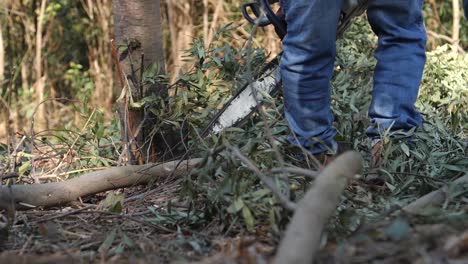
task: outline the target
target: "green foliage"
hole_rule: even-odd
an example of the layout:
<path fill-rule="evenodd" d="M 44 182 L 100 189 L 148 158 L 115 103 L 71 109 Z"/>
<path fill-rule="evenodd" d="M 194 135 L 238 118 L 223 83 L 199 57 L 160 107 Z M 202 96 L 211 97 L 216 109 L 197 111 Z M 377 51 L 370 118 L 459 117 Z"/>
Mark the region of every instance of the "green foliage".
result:
<path fill-rule="evenodd" d="M 115 227 L 105 238 L 97 251 L 104 255 L 109 256 L 121 255 L 127 250 L 135 251 L 136 255 L 141 254 L 141 250 L 139 246 L 123 231 Z"/>
<path fill-rule="evenodd" d="M 423 112 L 432 115 L 436 113 L 448 123 L 455 133 L 461 133 L 461 137 L 466 136 L 466 132 L 468 121 L 468 117 L 465 110 L 468 109 L 468 56 L 464 55 L 451 55 L 448 46 L 442 46 L 437 49 L 427 54 L 428 58 L 424 78 L 420 92 L 419 105 Z"/>
<path fill-rule="evenodd" d="M 176 82 L 165 95 L 152 96 L 145 98 L 140 102 L 135 102 L 136 105 L 145 105 L 146 109 L 157 117 L 155 128 L 155 133 L 160 133 L 180 135 L 179 140 L 183 140 L 186 129 L 202 128 L 207 122 L 235 91 L 244 85 L 252 75 L 248 68 L 258 69 L 265 61 L 265 52 L 261 49 L 244 49 L 233 46 L 221 38 L 229 35 L 230 29 L 229 25 L 224 27 L 216 34 L 213 42 L 205 49 L 203 39 L 194 39 L 192 48 L 186 51 L 186 60 L 193 64 L 189 71 L 180 73 Z M 149 71 L 145 71 L 144 80 L 151 83 L 164 84 L 168 82 L 167 77 L 151 71 L 149 66 Z M 197 138 L 196 132 L 192 137 Z"/>
<path fill-rule="evenodd" d="M 94 91 L 94 84 L 89 74 L 89 71 L 84 70 L 82 65 L 71 62 L 68 69 L 65 73 L 63 77 L 65 83 L 71 90 L 71 94 L 74 94 L 77 99 L 83 102 L 88 102 Z"/>
<path fill-rule="evenodd" d="M 283 107 L 281 95 L 266 98 L 260 115 L 254 115 L 244 128 L 231 128 L 220 134 L 202 140 L 198 134 L 220 107 L 241 87 L 258 74 L 265 61 L 265 51 L 259 48 L 238 47 L 229 42 L 229 24 L 218 32 L 214 41 L 206 48 L 203 39 L 195 39 L 192 46 L 186 53 L 186 61 L 193 63 L 188 71 L 179 73 L 178 79 L 167 92 L 130 102 L 132 107 L 141 108 L 158 118 L 153 132 L 180 135 L 180 149 L 192 148 L 192 155 L 202 157 L 205 164 L 183 179 L 181 198 L 191 206 L 180 211 L 168 205 L 166 210 L 149 209 L 152 214 L 146 221 L 172 228 L 184 227 L 197 229 L 212 221 L 222 221 L 224 233 L 254 232 L 259 225 L 268 226 L 273 234 L 279 234 L 289 214 L 283 210 L 278 198 L 262 184 L 251 168 L 234 157 L 231 149 L 236 148 L 270 178 L 281 193 L 297 201 L 309 187 L 309 180 L 295 175 L 276 173 L 274 169 L 283 166 L 297 165 L 297 161 L 289 155 L 290 149 L 286 139 L 289 129 L 282 115 Z M 418 104 L 427 122 L 414 134 L 412 142 L 390 139 L 391 133 L 384 134 L 384 166 L 379 173 L 386 183 L 377 195 L 365 188 L 355 188 L 345 193 L 334 223 L 329 225 L 331 235 L 339 237 L 354 231 L 366 220 L 375 219 L 381 212 L 394 206 L 400 206 L 445 184 L 468 170 L 466 138 L 468 81 L 468 56 L 464 54 L 454 56 L 445 46 L 429 52 Z M 79 156 L 66 164 L 66 169 L 72 171 L 116 164 L 121 148 L 118 121 L 107 121 L 103 114 L 82 104 L 93 94 L 94 86 L 89 74 L 88 66 L 79 50 L 83 43 L 76 43 L 70 54 L 51 56 L 48 63 L 55 64 L 63 62 L 60 81 L 66 88 L 60 92 L 80 100 L 75 109 L 79 120 L 63 119 L 63 128 L 31 139 L 43 146 L 51 147 L 51 153 L 60 157 L 69 154 L 70 148 Z M 373 52 L 376 40 L 365 20 L 361 17 L 338 43 L 338 53 L 333 80 L 332 108 L 335 114 L 339 140 L 347 141 L 369 161 L 370 143 L 363 134 L 369 123 L 366 117 L 372 90 L 372 74 L 375 63 Z M 99 250 L 119 254 L 124 250 L 134 248 L 132 243 L 121 231 L 114 229 L 103 241 Z M 466 189 L 453 189 L 443 209 L 453 215 L 466 205 Z M 141 83 L 168 85 L 168 77 L 159 73 L 159 65 L 151 64 L 143 72 Z M 401 219 L 396 221 L 385 230 L 385 234 L 395 240 L 403 238 L 407 232 L 408 223 Z M 27 174 L 33 167 L 32 150 L 24 148 L 17 168 L 21 175 Z M 103 203 L 105 209 L 114 212 L 121 212 L 123 197 L 109 195 Z M 58 17 L 65 7 L 73 9 L 72 2 L 65 1 L 59 6 L 52 6 L 48 14 Z M 74 15 L 60 18 L 71 25 L 81 11 L 76 9 Z M 189 243 L 195 248 L 204 248 L 191 239 L 183 238 L 180 243 Z M 71 26 L 73 33 L 84 32 L 83 23 Z M 9 164 L 13 161 L 4 152 L 0 157 L 2 163 Z M 65 42 L 73 42 L 73 34 L 64 33 Z M 443 214 L 439 212 L 430 216 L 433 220 Z M 72 177 L 80 173 L 74 172 L 63 177 Z M 18 91 L 27 95 L 29 89 Z M 278 159 L 276 148 L 284 161 Z"/>
<path fill-rule="evenodd" d="M 385 191 L 381 198 L 359 209 L 355 208 L 353 193 L 348 194 L 340 210 L 340 220 L 333 226 L 334 230 L 351 231 L 366 219 L 376 217 L 377 212 L 396 205 L 401 205 L 441 186 L 445 182 L 451 180 L 462 172 L 468 170 L 466 159 L 466 146 L 461 135 L 467 120 L 462 111 L 466 108 L 466 77 L 460 70 L 466 69 L 466 54 L 455 57 L 446 49 L 441 48 L 428 54 L 428 62 L 418 104 L 426 119 L 426 123 L 413 137 L 413 141 L 397 140 L 390 140 L 392 133 L 383 134 L 384 143 L 384 166 L 380 172 L 381 177 L 386 181 Z M 280 143 L 279 148 L 288 165 L 295 162 L 288 157 L 288 144 L 285 140 L 289 130 L 285 121 L 281 115 L 282 108 L 281 97 L 267 99 L 264 111 L 265 120 L 254 114 L 252 121 L 242 128 L 229 129 L 219 136 L 214 136 L 205 140 L 199 140 L 196 133 L 191 134 L 195 152 L 201 154 L 205 161 L 204 166 L 186 178 L 184 196 L 196 204 L 202 204 L 208 220 L 216 216 L 229 224 L 225 231 L 235 231 L 239 221 L 246 230 L 252 231 L 258 223 L 269 224 L 272 230 L 280 230 L 282 219 L 288 214 L 282 214 L 278 199 L 269 190 L 265 189 L 251 169 L 233 157 L 229 146 L 237 146 L 241 152 L 277 183 L 277 188 L 283 190 L 284 182 L 270 171 L 279 165 L 268 131 L 273 134 L 273 142 Z M 370 143 L 364 135 L 365 128 L 370 124 L 366 117 L 372 89 L 372 72 L 376 61 L 372 56 L 375 45 L 375 38 L 364 20 L 360 19 L 349 31 L 344 40 L 339 42 L 337 63 L 333 83 L 332 106 L 336 119 L 336 126 L 339 132 L 339 139 L 350 142 L 354 149 L 360 149 L 364 157 L 369 160 Z M 209 87 L 224 78 L 229 78 L 229 74 L 212 75 L 208 82 L 199 82 L 210 69 L 218 67 L 216 63 L 206 64 L 202 46 L 195 44 L 191 54 L 195 56 L 194 67 L 198 71 L 203 64 L 206 70 L 199 74 L 190 73 L 193 90 L 183 90 L 188 93 L 193 92 L 188 98 L 188 102 L 207 96 L 205 87 Z M 290 175 L 288 186 L 293 190 L 293 197 L 300 197 L 304 189 L 304 179 L 300 177 L 295 178 Z M 192 127 L 199 128 L 210 115 L 191 115 Z M 198 105 L 202 111 L 209 107 L 218 106 L 218 101 L 207 100 Z M 389 235 L 400 237 L 398 222 L 398 226 L 390 228 Z M 369 195 L 366 190 L 362 190 L 362 196 Z M 440 97 L 432 96 L 439 91 Z M 340 236 L 344 234 L 337 231 L 336 235 Z M 212 57 L 208 62 L 218 60 Z M 259 70 L 257 65 L 251 69 Z M 216 98 L 221 102 L 225 100 Z"/>

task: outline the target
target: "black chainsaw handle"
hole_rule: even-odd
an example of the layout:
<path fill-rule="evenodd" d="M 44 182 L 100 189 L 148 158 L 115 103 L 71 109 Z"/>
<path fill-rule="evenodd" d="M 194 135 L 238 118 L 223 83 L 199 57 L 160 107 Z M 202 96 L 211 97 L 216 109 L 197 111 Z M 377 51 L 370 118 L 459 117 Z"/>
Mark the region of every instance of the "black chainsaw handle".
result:
<path fill-rule="evenodd" d="M 271 8 L 270 4 L 273 3 L 278 2 L 278 0 L 255 0 L 254 2 L 244 3 L 241 10 L 244 17 L 248 22 L 254 25 L 258 25 L 260 27 L 264 27 L 272 24 L 274 27 L 276 32 L 282 40 L 286 33 L 286 23 L 283 18 L 278 16 Z M 255 17 L 252 17 L 249 13 L 251 11 Z"/>
<path fill-rule="evenodd" d="M 260 0 L 261 6 L 263 9 L 268 19 L 274 27 L 276 32 L 280 38 L 281 39 L 283 39 L 286 34 L 287 28 L 286 22 L 285 21 L 283 17 L 279 17 L 271 8 L 270 3 L 278 2 L 279 1 L 264 0 Z"/>
<path fill-rule="evenodd" d="M 260 27 L 264 27 L 270 25 L 271 23 L 267 16 L 260 14 L 263 12 L 261 12 L 259 4 L 256 2 L 250 2 L 248 3 L 244 3 L 242 6 L 242 14 L 245 19 L 250 23 L 256 25 Z M 251 17 L 249 13 L 249 8 L 251 11 L 255 16 L 255 18 Z"/>

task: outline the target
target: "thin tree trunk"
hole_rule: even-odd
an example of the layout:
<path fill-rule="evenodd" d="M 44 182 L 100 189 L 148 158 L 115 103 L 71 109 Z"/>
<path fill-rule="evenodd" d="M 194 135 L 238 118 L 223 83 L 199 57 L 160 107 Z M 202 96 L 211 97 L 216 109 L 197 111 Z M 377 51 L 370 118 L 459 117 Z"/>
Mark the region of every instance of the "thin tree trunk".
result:
<path fill-rule="evenodd" d="M 219 25 L 217 23 L 220 16 L 223 12 L 224 2 L 224 0 L 219 0 L 217 5 L 213 14 L 213 17 L 209 32 L 208 31 L 208 36 L 206 40 L 208 44 L 206 45 L 209 45 L 213 40 L 215 31 L 218 30 L 215 28 Z"/>
<path fill-rule="evenodd" d="M 191 6 L 188 0 L 167 0 L 167 6 L 169 25 L 171 37 L 171 46 L 172 68 L 169 70 L 174 73 L 178 73 L 185 63 L 183 61 L 183 51 L 189 49 L 195 35 L 194 30 L 193 6 Z M 171 81 L 175 81 L 177 74 L 174 74 Z M 209 32 L 207 29 L 208 38 L 209 40 Z"/>
<path fill-rule="evenodd" d="M 4 26 L 0 25 L 0 89 L 3 85 L 4 78 L 5 64 L 5 53 L 3 41 L 3 27 Z"/>
<path fill-rule="evenodd" d="M 3 39 L 3 26 L 4 25 L 0 24 L 0 91 L 3 91 L 4 87 L 4 83 L 5 77 L 4 79 L 5 67 L 5 53 Z M 11 106 L 4 104 L 6 103 L 4 99 L 0 98 L 1 100 L 0 105 L 0 112 L 4 112 L 5 131 L 5 135 L 7 140 L 7 144 L 9 147 L 9 143 L 10 121 L 10 111 L 9 107 Z M 7 92 L 7 96 L 11 96 L 12 95 Z M 2 95 L 1 94 L 4 92 L 0 92 L 0 96 L 1 97 Z"/>
<path fill-rule="evenodd" d="M 141 44 L 141 46 L 132 48 L 126 57 L 121 56 L 121 63 L 123 74 L 127 77 L 134 102 L 137 101 L 143 97 L 151 95 L 156 95 L 160 94 L 163 88 L 159 85 L 149 85 L 141 88 L 134 84 L 140 82 L 134 78 L 139 75 L 139 70 L 136 72 L 139 67 L 141 54 L 144 54 L 144 65 L 147 66 L 155 62 L 159 67 L 159 74 L 164 73 L 164 61 L 162 41 L 162 30 L 160 12 L 160 0 L 142 0 L 138 1 L 122 0 L 113 0 L 113 10 L 115 30 L 115 41 L 117 45 L 125 45 L 126 41 L 133 40 Z M 156 153 L 162 149 L 156 149 L 156 145 L 159 143 L 151 132 L 155 125 L 156 121 L 154 117 L 150 119 L 145 118 L 144 110 L 128 108 L 128 96 L 121 107 L 122 135 L 127 135 L 124 141 L 129 143 L 128 146 L 131 151 L 130 156 L 130 163 L 135 164 L 157 160 Z M 143 121 L 142 129 L 138 128 Z M 159 148 L 165 145 L 160 144 Z"/>
<path fill-rule="evenodd" d="M 37 110 L 35 118 L 35 123 L 38 129 L 42 129 L 47 128 L 46 109 L 43 103 L 45 95 L 45 88 L 46 76 L 43 75 L 42 68 L 42 63 L 43 31 L 43 22 L 46 8 L 47 4 L 47 0 L 42 0 L 41 3 L 39 15 L 37 19 L 36 31 L 35 48 L 35 56 L 34 65 L 35 75 L 36 81 L 34 86 L 36 95 L 36 100 Z"/>
<path fill-rule="evenodd" d="M 208 17 L 209 9 L 209 1 L 207 0 L 203 0 L 204 11 L 203 16 L 203 38 L 205 43 L 205 47 L 208 47 L 209 43 L 208 42 L 209 21 Z"/>
<path fill-rule="evenodd" d="M 113 90 L 113 75 L 111 49 L 109 44 L 112 30 L 112 26 L 110 24 L 110 19 L 112 15 L 111 6 L 112 5 L 110 0 L 87 0 L 86 2 L 82 2 L 84 8 L 90 20 L 92 30 L 99 29 L 101 33 L 87 40 L 88 50 L 88 59 L 90 67 L 90 74 L 93 79 L 95 86 L 93 101 L 99 108 L 105 110 L 106 115 L 112 115 L 111 111 L 108 110 L 112 108 Z"/>
<path fill-rule="evenodd" d="M 453 17 L 452 36 L 452 51 L 455 53 L 459 52 L 458 51 L 459 42 L 460 36 L 460 7 L 459 0 L 452 0 Z"/>

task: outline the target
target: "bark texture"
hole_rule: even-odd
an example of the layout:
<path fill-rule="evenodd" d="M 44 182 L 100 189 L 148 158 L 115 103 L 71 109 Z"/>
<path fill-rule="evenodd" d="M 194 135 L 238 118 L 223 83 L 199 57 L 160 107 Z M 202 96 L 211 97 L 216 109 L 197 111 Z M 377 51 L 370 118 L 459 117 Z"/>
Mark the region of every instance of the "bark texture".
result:
<path fill-rule="evenodd" d="M 117 167 L 106 170 L 89 173 L 66 181 L 43 184 L 21 185 L 14 185 L 0 188 L 0 209 L 13 210 L 22 210 L 31 209 L 35 207 L 47 207 L 64 205 L 81 197 L 106 191 L 121 188 L 144 184 L 156 179 L 166 177 L 172 174 L 175 177 L 179 177 L 187 173 L 200 163 L 200 159 L 185 160 L 178 166 L 179 161 L 175 161 L 162 164 L 150 164 L 139 166 L 135 166 Z"/>
<path fill-rule="evenodd" d="M 121 63 L 123 74 L 127 77 L 133 100 L 136 101 L 146 96 L 153 94 L 159 95 L 163 89 L 158 85 L 147 85 L 140 87 L 136 84 L 140 83 L 141 70 L 141 55 L 144 54 L 143 67 L 146 67 L 153 63 L 158 65 L 160 74 L 164 74 L 164 59 L 160 10 L 160 0 L 143 0 L 139 1 L 121 0 L 116 0 L 112 2 L 115 30 L 115 41 L 118 46 L 123 45 L 127 45 L 129 41 L 140 44 L 131 47 L 124 56 L 120 54 Z M 155 126 L 155 119 L 145 115 L 143 109 L 132 109 L 128 104 L 128 97 L 121 107 L 122 133 L 124 141 L 130 144 L 129 149 L 131 150 L 130 163 L 135 164 L 139 164 L 157 161 L 156 152 L 161 152 L 154 147 L 159 144 L 159 147 L 164 146 L 157 139 L 153 140 L 154 136 L 151 132 Z M 142 122 L 144 123 L 140 131 L 139 127 Z"/>

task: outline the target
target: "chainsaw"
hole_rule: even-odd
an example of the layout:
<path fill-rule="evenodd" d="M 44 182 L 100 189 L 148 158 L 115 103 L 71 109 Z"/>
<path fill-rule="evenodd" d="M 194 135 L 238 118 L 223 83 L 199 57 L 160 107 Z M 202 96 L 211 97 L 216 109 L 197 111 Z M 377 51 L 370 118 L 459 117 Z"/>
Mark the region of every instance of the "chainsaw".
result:
<path fill-rule="evenodd" d="M 263 68 L 254 80 L 241 88 L 215 115 L 201 133 L 202 138 L 216 133 L 217 134 L 229 127 L 240 126 L 256 111 L 261 104 L 264 94 L 274 95 L 281 88 L 281 77 L 279 67 L 281 53 Z M 276 33 L 280 39 L 283 39 L 287 31 L 287 27 L 281 7 L 275 11 L 272 6 L 280 0 L 257 0 L 242 5 L 242 13 L 245 19 L 250 23 L 258 27 L 274 26 Z M 367 8 L 369 0 L 345 0 L 342 9 L 337 31 L 337 38 L 341 37 L 351 23 L 352 19 L 364 13 Z"/>

